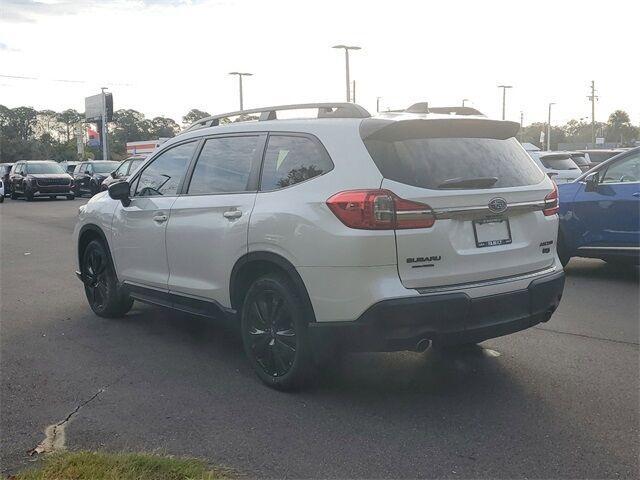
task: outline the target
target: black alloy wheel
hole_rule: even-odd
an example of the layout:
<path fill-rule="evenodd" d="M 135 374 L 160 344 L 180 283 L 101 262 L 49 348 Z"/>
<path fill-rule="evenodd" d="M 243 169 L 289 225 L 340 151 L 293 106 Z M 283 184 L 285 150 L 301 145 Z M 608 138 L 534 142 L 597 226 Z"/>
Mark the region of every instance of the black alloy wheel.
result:
<path fill-rule="evenodd" d="M 260 294 L 253 298 L 249 310 L 248 317 L 249 325 L 248 334 L 250 347 L 257 362 L 267 375 L 274 377 L 280 377 L 286 375 L 293 365 L 297 349 L 297 341 L 295 327 L 291 318 L 291 314 L 285 303 L 285 299 L 275 291 L 263 290 Z"/>
<path fill-rule="evenodd" d="M 97 240 L 93 240 L 85 248 L 81 270 L 81 276 L 84 284 L 86 297 L 92 310 L 98 315 L 104 317 L 121 317 L 131 308 L 133 301 L 118 285 L 111 261 L 103 244 Z"/>
<path fill-rule="evenodd" d="M 312 356 L 307 335 L 308 312 L 298 295 L 296 288 L 284 275 L 270 274 L 256 280 L 251 286 L 246 296 L 242 309 L 241 327 L 245 351 L 254 369 L 263 382 L 270 386 L 283 390 L 290 390 L 300 387 L 308 379 L 312 363 Z"/>

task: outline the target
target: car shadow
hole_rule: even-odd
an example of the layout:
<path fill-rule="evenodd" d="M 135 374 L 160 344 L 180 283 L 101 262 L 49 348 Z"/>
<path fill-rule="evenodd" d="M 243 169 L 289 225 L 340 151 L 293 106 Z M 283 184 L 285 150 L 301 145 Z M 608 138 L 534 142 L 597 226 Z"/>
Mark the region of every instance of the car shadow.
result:
<path fill-rule="evenodd" d="M 640 268 L 636 265 L 622 265 L 610 263 L 597 259 L 577 259 L 573 258 L 564 269 L 567 276 L 585 278 L 591 280 L 618 280 L 638 283 L 640 276 Z"/>

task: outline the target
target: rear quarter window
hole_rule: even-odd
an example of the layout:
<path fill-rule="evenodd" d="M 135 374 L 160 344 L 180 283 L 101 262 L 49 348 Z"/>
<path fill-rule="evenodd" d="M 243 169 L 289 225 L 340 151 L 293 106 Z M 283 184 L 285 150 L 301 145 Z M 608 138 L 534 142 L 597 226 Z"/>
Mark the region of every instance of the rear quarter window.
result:
<path fill-rule="evenodd" d="M 269 136 L 263 164 L 261 180 L 261 190 L 266 191 L 284 188 L 305 181 L 323 174 L 333 169 L 333 163 L 323 145 L 315 137 L 273 134 Z"/>

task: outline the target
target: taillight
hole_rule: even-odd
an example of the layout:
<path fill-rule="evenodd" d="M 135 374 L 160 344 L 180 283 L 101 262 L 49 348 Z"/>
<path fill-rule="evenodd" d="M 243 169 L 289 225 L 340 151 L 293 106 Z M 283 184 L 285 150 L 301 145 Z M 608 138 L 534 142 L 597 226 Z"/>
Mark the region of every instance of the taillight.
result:
<path fill-rule="evenodd" d="M 550 216 L 558 213 L 559 209 L 559 199 L 557 186 L 554 181 L 554 186 L 553 191 L 548 194 L 545 198 L 545 207 L 543 211 L 545 216 Z"/>
<path fill-rule="evenodd" d="M 403 199 L 388 190 L 379 189 L 377 190 L 355 190 L 340 192 L 329 198 L 326 203 L 333 213 L 349 228 L 374 230 L 428 228 L 436 222 L 432 209 L 428 205 Z"/>

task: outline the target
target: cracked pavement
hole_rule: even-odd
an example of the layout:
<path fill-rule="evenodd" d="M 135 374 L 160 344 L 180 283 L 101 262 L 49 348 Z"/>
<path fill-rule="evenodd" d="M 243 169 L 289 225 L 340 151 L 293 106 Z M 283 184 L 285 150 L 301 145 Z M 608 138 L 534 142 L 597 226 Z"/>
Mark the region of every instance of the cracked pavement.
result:
<path fill-rule="evenodd" d="M 455 353 L 442 352 L 350 355 L 326 369 L 313 389 L 297 394 L 278 393 L 261 385 L 244 359 L 240 339 L 232 327 L 139 304 L 122 320 L 103 320 L 90 313 L 75 271 L 71 234 L 78 206 L 86 201 L 6 201 L 0 207 L 0 475 L 10 474 L 36 460 L 25 453 L 42 441 L 46 427 L 64 419 L 67 449 L 100 449 L 156 452 L 200 457 L 245 472 L 250 476 L 301 478 L 457 477 L 462 478 L 627 478 L 636 476 L 639 468 L 638 271 L 617 270 L 597 260 L 571 260 L 563 302 L 551 322 L 518 334 L 486 342 L 482 345 L 500 355 L 476 349 Z"/>

